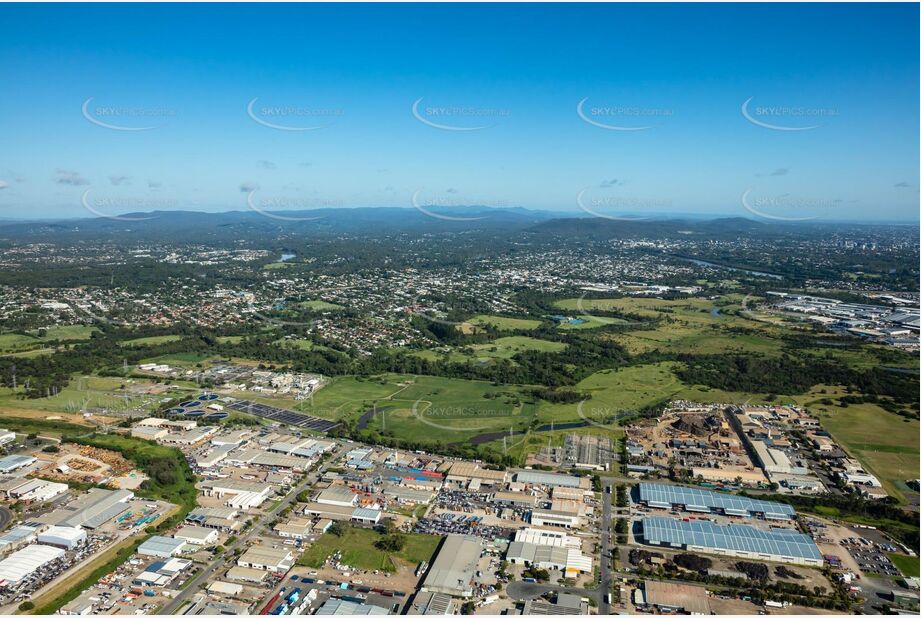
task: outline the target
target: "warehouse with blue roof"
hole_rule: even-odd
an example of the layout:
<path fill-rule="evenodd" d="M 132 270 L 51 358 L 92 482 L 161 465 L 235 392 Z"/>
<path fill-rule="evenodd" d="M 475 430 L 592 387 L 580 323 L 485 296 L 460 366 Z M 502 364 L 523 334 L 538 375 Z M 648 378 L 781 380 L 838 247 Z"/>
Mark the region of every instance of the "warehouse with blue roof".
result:
<path fill-rule="evenodd" d="M 766 519 L 789 520 L 795 518 L 795 510 L 787 504 L 754 499 L 730 494 L 674 485 L 654 483 L 640 483 L 637 492 L 637 501 L 651 508 L 684 510 L 694 512 L 723 514 L 728 516 L 745 517 L 759 516 Z"/>
<path fill-rule="evenodd" d="M 642 539 L 645 544 L 718 555 L 820 567 L 825 563 L 822 555 L 811 537 L 792 529 L 775 529 L 765 530 L 751 525 L 741 524 L 720 525 L 700 520 L 683 521 L 662 517 L 647 517 L 642 520 Z"/>

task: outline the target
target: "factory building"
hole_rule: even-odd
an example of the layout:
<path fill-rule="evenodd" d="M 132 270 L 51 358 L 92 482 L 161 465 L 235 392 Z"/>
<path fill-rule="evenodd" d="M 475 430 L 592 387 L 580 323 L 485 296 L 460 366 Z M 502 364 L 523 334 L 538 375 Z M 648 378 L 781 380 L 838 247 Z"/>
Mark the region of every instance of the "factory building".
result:
<path fill-rule="evenodd" d="M 134 496 L 133 492 L 126 490 L 109 490 L 97 488 L 91 488 L 87 493 L 80 496 L 66 504 L 38 518 L 41 523 L 66 527 L 81 527 L 92 530 L 98 528 L 129 509 L 129 502 Z"/>
<path fill-rule="evenodd" d="M 0 538 L 0 554 L 4 554 L 15 550 L 36 540 L 37 536 L 38 528 L 26 525 L 19 525 L 5 532 Z"/>
<path fill-rule="evenodd" d="M 545 526 L 571 528 L 576 528 L 582 526 L 582 520 L 578 513 L 543 509 L 533 509 L 530 514 L 530 523 L 534 526 Z"/>
<path fill-rule="evenodd" d="M 170 558 L 181 552 L 186 545 L 186 541 L 179 538 L 166 537 L 158 535 L 154 535 L 147 540 L 138 547 L 137 551 L 138 555 L 162 558 Z"/>
<path fill-rule="evenodd" d="M 509 545 L 506 558 L 511 564 L 524 564 L 543 569 L 559 570 L 566 577 L 576 577 L 582 573 L 592 572 L 592 560 L 590 556 L 586 556 L 578 549 L 513 541 Z"/>
<path fill-rule="evenodd" d="M 323 616 L 328 615 L 332 616 L 345 615 L 349 616 L 388 615 L 389 611 L 385 608 L 374 605 L 335 598 L 331 598 L 327 600 L 316 610 L 315 615 L 319 615 Z"/>
<path fill-rule="evenodd" d="M 537 498 L 526 493 L 509 491 L 498 491 L 492 495 L 492 502 L 500 506 L 506 506 L 528 508 L 534 508 L 537 504 Z"/>
<path fill-rule="evenodd" d="M 504 485 L 507 479 L 507 473 L 504 471 L 487 469 L 474 462 L 459 461 L 461 462 L 454 462 L 447 471 L 446 482 L 459 486 L 467 487 L 473 491 L 478 490 L 480 486 L 485 485 L 491 486 L 498 485 Z"/>
<path fill-rule="evenodd" d="M 231 532 L 241 528 L 241 522 L 237 520 L 239 512 L 230 508 L 208 507 L 198 507 L 189 513 L 186 518 L 186 522 L 208 528 L 212 528 L 222 532 Z"/>
<path fill-rule="evenodd" d="M 24 479 L 24 483 L 7 491 L 7 495 L 11 498 L 17 499 L 27 503 L 38 502 L 46 502 L 55 498 L 67 492 L 69 488 L 67 484 L 39 479 Z"/>
<path fill-rule="evenodd" d="M 31 465 L 37 461 L 36 457 L 20 455 L 10 455 L 0 458 L 0 473 L 7 474 Z"/>
<path fill-rule="evenodd" d="M 789 505 L 700 489 L 680 486 L 655 483 L 640 483 L 636 495 L 638 502 L 650 508 L 683 510 L 693 512 L 722 514 L 730 516 L 745 517 L 762 516 L 766 519 L 786 520 L 795 517 L 795 510 Z"/>
<path fill-rule="evenodd" d="M 810 537 L 795 530 L 785 529 L 764 530 L 750 525 L 738 524 L 721 525 L 701 520 L 683 521 L 659 517 L 648 517 L 642 520 L 642 540 L 649 545 L 684 549 L 688 551 L 809 566 L 823 566 L 824 560 L 815 543 Z"/>
<path fill-rule="evenodd" d="M 237 562 L 238 566 L 259 570 L 280 573 L 286 572 L 292 567 L 294 560 L 292 553 L 286 549 L 277 549 L 256 545 L 247 549 L 245 553 L 238 558 Z"/>
<path fill-rule="evenodd" d="M 591 491 L 591 482 L 589 478 L 568 475 L 556 473 L 527 470 L 515 473 L 515 480 L 516 482 L 534 486 L 559 487 L 566 487 L 580 489 L 587 491 Z"/>
<path fill-rule="evenodd" d="M 327 505 L 347 507 L 354 507 L 357 503 L 359 496 L 347 487 L 339 486 L 330 486 L 322 491 L 316 498 L 316 502 L 320 504 Z"/>
<path fill-rule="evenodd" d="M 77 527 L 52 526 L 37 535 L 37 542 L 41 544 L 50 545 L 69 550 L 73 550 L 87 541 L 87 534 L 84 529 Z"/>
<path fill-rule="evenodd" d="M 226 498 L 224 505 L 237 510 L 247 510 L 251 508 L 257 508 L 276 492 L 269 484 L 229 479 L 207 480 L 198 486 L 206 496 L 215 497 L 222 499 Z"/>
<path fill-rule="evenodd" d="M 0 587 L 7 586 L 14 586 L 24 579 L 55 561 L 65 556 L 66 552 L 62 549 L 46 545 L 30 545 L 15 552 L 0 562 Z"/>
<path fill-rule="evenodd" d="M 426 575 L 423 585 L 423 589 L 430 592 L 441 593 L 453 596 L 468 598 L 473 596 L 472 583 L 483 548 L 480 538 L 472 536 L 453 534 L 449 534 L 445 539 Z"/>
<path fill-rule="evenodd" d="M 582 545 L 581 540 L 577 537 L 569 535 L 557 530 L 553 530 L 538 528 L 524 528 L 516 531 L 515 541 L 541 545 L 579 549 Z"/>
<path fill-rule="evenodd" d="M 135 577 L 133 581 L 134 585 L 147 586 L 155 586 L 159 587 L 166 586 L 172 583 L 181 573 L 193 564 L 190 560 L 175 558 L 170 558 L 165 560 L 156 561 L 151 564 Z"/>
<path fill-rule="evenodd" d="M 220 534 L 216 529 L 199 526 L 192 525 L 185 526 L 180 529 L 173 535 L 175 539 L 181 540 L 191 545 L 204 546 L 214 545 L 218 540 Z"/>

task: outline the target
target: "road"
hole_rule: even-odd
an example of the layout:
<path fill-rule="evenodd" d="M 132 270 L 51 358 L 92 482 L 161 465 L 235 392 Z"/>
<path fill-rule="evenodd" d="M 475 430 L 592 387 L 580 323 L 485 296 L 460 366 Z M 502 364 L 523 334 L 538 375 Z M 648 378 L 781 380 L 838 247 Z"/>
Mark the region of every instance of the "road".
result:
<path fill-rule="evenodd" d="M 4 506 L 0 506 L 0 530 L 5 530 L 12 520 L 12 512 L 8 508 Z"/>
<path fill-rule="evenodd" d="M 303 480 L 291 491 L 270 511 L 261 516 L 246 534 L 241 537 L 234 547 L 244 547 L 252 538 L 257 537 L 264 531 L 268 522 L 273 520 L 276 514 L 291 504 L 300 492 L 317 482 L 322 474 L 329 465 L 339 457 L 336 457 L 313 472 L 307 474 Z M 195 575 L 182 591 L 162 610 L 162 614 L 171 615 L 177 612 L 199 588 L 200 584 L 208 578 L 225 564 L 228 558 L 226 552 L 205 569 Z"/>
<path fill-rule="evenodd" d="M 611 566 L 613 553 L 611 517 L 613 493 L 613 484 L 611 478 L 602 478 L 603 487 L 602 498 L 602 514 L 600 530 L 601 542 L 601 551 L 599 573 L 599 586 L 600 596 L 597 600 L 599 609 L 599 615 L 605 615 L 610 614 L 610 607 L 607 599 L 612 586 Z"/>

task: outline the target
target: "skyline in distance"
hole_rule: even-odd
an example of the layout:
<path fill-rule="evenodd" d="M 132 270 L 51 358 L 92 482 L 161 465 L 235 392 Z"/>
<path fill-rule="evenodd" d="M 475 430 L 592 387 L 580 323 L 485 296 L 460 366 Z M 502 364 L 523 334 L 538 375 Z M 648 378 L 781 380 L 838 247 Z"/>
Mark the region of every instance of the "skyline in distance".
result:
<path fill-rule="evenodd" d="M 807 220 L 917 221 L 918 217 L 918 5 L 854 5 L 843 7 L 812 5 L 763 6 L 587 5 L 576 12 L 549 5 L 282 6 L 233 6 L 217 18 L 200 6 L 1 6 L 6 32 L 0 43 L 0 65 L 11 87 L 0 102 L 0 218 L 80 217 L 147 210 L 300 210 L 312 208 L 415 205 L 520 207 L 603 216 L 620 213 L 737 216 L 786 221 Z"/>

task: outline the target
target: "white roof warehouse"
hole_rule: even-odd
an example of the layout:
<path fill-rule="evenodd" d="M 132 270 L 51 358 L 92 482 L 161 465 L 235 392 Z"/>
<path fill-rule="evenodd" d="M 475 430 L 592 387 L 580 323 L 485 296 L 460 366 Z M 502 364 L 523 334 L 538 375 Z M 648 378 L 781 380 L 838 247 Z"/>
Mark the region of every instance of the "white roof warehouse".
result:
<path fill-rule="evenodd" d="M 52 562 L 66 555 L 66 552 L 62 549 L 45 545 L 31 545 L 13 553 L 0 563 L 0 585 L 15 585 L 30 575 Z"/>

